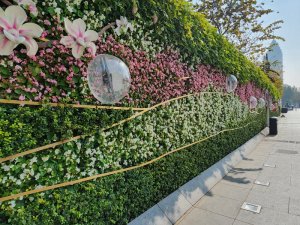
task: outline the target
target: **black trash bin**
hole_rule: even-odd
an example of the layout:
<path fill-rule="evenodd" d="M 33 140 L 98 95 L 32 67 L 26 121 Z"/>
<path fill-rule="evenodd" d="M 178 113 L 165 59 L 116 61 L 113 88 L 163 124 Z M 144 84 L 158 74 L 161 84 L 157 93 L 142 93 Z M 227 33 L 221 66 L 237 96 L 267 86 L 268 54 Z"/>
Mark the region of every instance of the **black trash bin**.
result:
<path fill-rule="evenodd" d="M 288 113 L 288 108 L 283 107 L 281 110 L 281 113 Z"/>
<path fill-rule="evenodd" d="M 277 135 L 278 133 L 277 124 L 278 118 L 276 117 L 271 117 L 269 120 L 269 134 L 272 135 Z"/>

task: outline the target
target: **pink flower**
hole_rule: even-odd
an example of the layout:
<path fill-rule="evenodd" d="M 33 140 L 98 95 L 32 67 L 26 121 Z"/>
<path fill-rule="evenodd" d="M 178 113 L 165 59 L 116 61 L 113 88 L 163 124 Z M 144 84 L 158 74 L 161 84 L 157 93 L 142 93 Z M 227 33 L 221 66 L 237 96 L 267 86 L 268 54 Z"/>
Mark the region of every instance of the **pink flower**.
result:
<path fill-rule="evenodd" d="M 0 29 L 0 45 L 0 55 L 9 55 L 13 53 L 13 49 L 20 44 L 24 44 L 27 49 L 27 56 L 33 56 L 37 53 L 38 47 L 37 42 L 32 38 L 36 38 L 40 37 L 43 31 L 41 27 L 33 23 L 28 23 L 22 24 L 27 20 L 27 16 L 25 12 L 21 7 L 17 6 L 8 6 L 4 12 L 0 7 Z"/>
<path fill-rule="evenodd" d="M 62 44 L 69 48 L 72 48 L 72 53 L 74 57 L 78 59 L 82 56 L 85 49 L 86 48 L 90 48 L 92 52 L 94 56 L 96 52 L 96 46 L 93 42 L 97 40 L 98 38 L 98 33 L 92 30 L 87 30 L 86 32 L 86 26 L 85 22 L 81 19 L 77 19 L 72 22 L 69 19 L 65 18 L 64 21 L 66 30 L 69 35 L 62 38 L 60 42 Z"/>
<path fill-rule="evenodd" d="M 20 101 L 24 101 L 25 100 L 25 96 L 24 95 L 20 95 L 19 98 Z"/>

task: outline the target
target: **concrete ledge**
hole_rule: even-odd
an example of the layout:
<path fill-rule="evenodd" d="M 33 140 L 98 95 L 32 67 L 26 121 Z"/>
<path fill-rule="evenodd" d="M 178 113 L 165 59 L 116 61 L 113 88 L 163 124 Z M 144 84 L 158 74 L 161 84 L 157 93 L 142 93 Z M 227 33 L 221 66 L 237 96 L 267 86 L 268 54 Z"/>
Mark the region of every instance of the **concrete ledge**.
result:
<path fill-rule="evenodd" d="M 164 213 L 159 207 L 158 205 L 155 205 L 144 213 L 128 224 L 133 225 L 172 225 L 172 224 L 168 218 Z"/>
<path fill-rule="evenodd" d="M 212 188 L 238 163 L 242 160 L 246 158 L 265 137 L 268 133 L 268 127 L 261 131 L 261 132 L 234 151 L 193 179 L 182 186 L 177 190 L 162 200 L 156 205 L 148 210 L 127 225 L 170 225 L 175 224 L 177 220 L 181 217 Z"/>

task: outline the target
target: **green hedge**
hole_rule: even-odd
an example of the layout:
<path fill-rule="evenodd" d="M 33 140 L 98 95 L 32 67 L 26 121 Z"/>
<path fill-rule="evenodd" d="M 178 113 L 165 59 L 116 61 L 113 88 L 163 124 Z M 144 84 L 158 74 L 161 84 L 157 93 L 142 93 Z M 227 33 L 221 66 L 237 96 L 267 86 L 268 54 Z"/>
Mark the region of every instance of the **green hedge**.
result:
<path fill-rule="evenodd" d="M 92 109 L 82 109 L 58 107 L 50 107 L 46 105 L 42 107 L 22 107 L 7 105 L 1 105 L 0 110 L 0 157 L 3 157 L 48 144 L 59 141 L 79 135 L 92 133 L 102 128 L 128 117 L 133 114 L 131 111 L 106 110 Z"/>
<path fill-rule="evenodd" d="M 107 177 L 90 182 L 80 184 L 69 187 L 31 196 L 32 198 L 27 197 L 19 201 L 17 209 L 11 210 L 4 210 L 6 203 L 1 204 L 0 219 L 0 224 L 27 225 L 43 225 L 64 224 L 68 225 L 72 224 L 81 225 L 86 224 L 109 225 L 116 224 L 121 225 L 126 224 L 162 199 L 182 185 L 218 161 L 258 133 L 261 129 L 265 127 L 265 112 L 240 123 L 240 125 L 253 121 L 251 125 L 242 129 L 224 133 L 200 144 L 195 145 L 165 158 L 155 163 L 143 168 L 120 174 Z"/>

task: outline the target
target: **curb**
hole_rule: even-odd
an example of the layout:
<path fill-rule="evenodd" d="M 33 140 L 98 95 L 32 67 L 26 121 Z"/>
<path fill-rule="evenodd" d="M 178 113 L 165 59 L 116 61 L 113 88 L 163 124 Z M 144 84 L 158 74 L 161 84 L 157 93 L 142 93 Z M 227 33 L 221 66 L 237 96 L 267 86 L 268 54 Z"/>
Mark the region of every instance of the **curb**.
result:
<path fill-rule="evenodd" d="M 127 225 L 170 225 L 174 224 L 189 210 L 215 185 L 238 163 L 254 150 L 257 145 L 267 136 L 269 132 L 268 128 L 265 128 L 258 134 L 244 144 L 212 166 L 185 184 L 135 219 Z"/>

